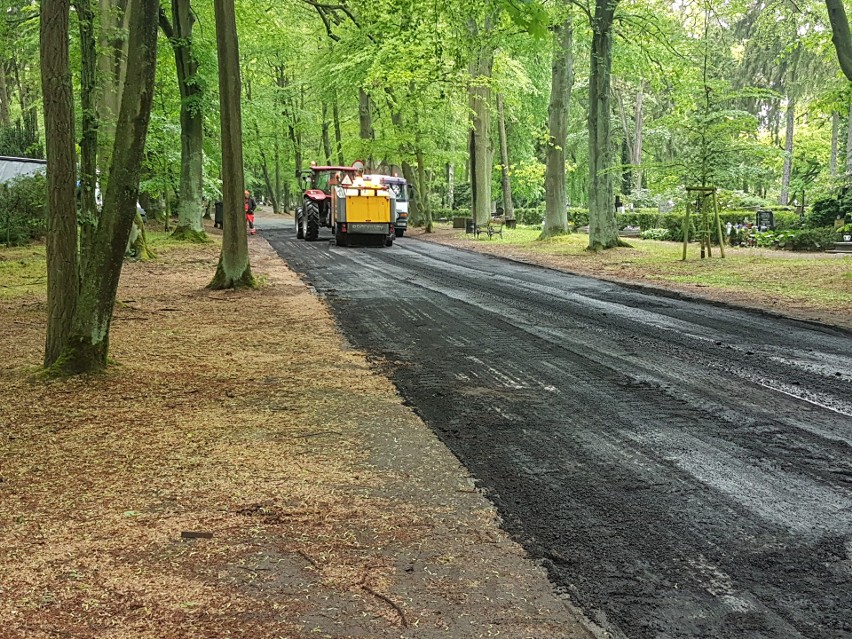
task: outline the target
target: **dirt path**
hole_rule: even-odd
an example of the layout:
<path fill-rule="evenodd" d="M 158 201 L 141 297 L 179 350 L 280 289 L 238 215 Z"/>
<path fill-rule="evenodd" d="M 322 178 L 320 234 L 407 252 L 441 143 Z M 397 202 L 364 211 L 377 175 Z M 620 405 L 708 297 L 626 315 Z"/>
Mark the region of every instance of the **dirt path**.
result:
<path fill-rule="evenodd" d="M 216 246 L 168 251 L 157 262 L 126 265 L 112 336 L 112 357 L 118 362 L 101 378 L 42 382 L 29 375 L 40 364 L 45 304 L 39 296 L 0 302 L 0 637 L 36 639 L 72 637 L 153 639 L 239 637 L 590 637 L 564 599 L 554 595 L 546 577 L 500 529 L 493 508 L 473 487 L 467 473 L 359 353 L 343 344 L 327 311 L 259 236 L 251 240 L 253 266 L 267 283 L 257 292 L 208 292 L 203 288 L 214 272 Z M 202 538 L 185 539 L 186 533 L 203 533 Z"/>

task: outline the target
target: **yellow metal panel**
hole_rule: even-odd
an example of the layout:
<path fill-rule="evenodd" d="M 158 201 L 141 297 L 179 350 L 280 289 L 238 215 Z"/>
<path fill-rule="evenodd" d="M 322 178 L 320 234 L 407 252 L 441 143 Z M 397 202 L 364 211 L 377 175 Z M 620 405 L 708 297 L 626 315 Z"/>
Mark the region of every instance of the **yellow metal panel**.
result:
<path fill-rule="evenodd" d="M 390 223 L 390 203 L 388 198 L 373 196 L 351 196 L 346 198 L 346 218 L 347 222 L 355 223 L 360 222 L 385 222 Z"/>

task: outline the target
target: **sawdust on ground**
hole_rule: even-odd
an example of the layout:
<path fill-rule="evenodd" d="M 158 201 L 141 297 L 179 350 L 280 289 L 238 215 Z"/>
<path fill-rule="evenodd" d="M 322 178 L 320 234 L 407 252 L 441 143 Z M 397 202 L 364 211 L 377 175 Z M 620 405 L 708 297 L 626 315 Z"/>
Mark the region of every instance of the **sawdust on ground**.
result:
<path fill-rule="evenodd" d="M 501 530 L 495 513 L 457 462 L 360 354 L 343 343 L 328 312 L 259 236 L 250 239 L 253 269 L 266 283 L 257 291 L 207 291 L 219 250 L 215 244 L 170 250 L 153 262 L 125 265 L 110 343 L 115 364 L 102 376 L 41 382 L 35 374 L 41 361 L 46 307 L 42 295 L 0 302 L 0 637 L 36 639 L 67 637 L 147 639 L 243 637 L 530 637 L 542 639 L 590 636 L 565 598 L 554 595 L 545 576 Z"/>

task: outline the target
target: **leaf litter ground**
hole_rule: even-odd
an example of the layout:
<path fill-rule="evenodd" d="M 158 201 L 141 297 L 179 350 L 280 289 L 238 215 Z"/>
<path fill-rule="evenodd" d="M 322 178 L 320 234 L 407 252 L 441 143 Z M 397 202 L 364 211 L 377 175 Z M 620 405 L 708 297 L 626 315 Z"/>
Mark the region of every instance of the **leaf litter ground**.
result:
<path fill-rule="evenodd" d="M 121 639 L 252 637 L 590 637 L 567 601 L 552 592 L 543 570 L 531 564 L 501 530 L 493 508 L 474 488 L 466 472 L 360 354 L 343 343 L 328 312 L 260 237 L 251 238 L 252 267 L 266 279 L 259 291 L 215 292 L 204 289 L 215 268 L 217 245 L 168 249 L 157 261 L 125 265 L 111 338 L 111 355 L 117 362 L 103 376 L 43 382 L 35 374 L 41 359 L 46 308 L 43 292 L 27 292 L 0 304 L 0 638 L 83 637 Z"/>

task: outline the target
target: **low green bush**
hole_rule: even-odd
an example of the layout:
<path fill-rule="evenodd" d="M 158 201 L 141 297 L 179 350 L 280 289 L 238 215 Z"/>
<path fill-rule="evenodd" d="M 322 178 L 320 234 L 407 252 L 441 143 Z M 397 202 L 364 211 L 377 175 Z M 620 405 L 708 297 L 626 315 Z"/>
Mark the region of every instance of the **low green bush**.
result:
<path fill-rule="evenodd" d="M 641 239 L 652 240 L 670 240 L 670 233 L 669 229 L 665 228 L 652 228 L 641 232 L 640 237 Z"/>
<path fill-rule="evenodd" d="M 795 230 L 769 231 L 755 234 L 755 244 L 760 247 L 775 248 L 794 251 L 822 251 L 831 247 L 836 239 L 836 232 L 834 228 L 828 227 L 812 228 Z"/>
<path fill-rule="evenodd" d="M 47 188 L 44 173 L 27 176 L 22 176 L 0 186 L 0 242 L 8 246 L 17 246 L 42 238 L 46 232 L 46 216 Z"/>

